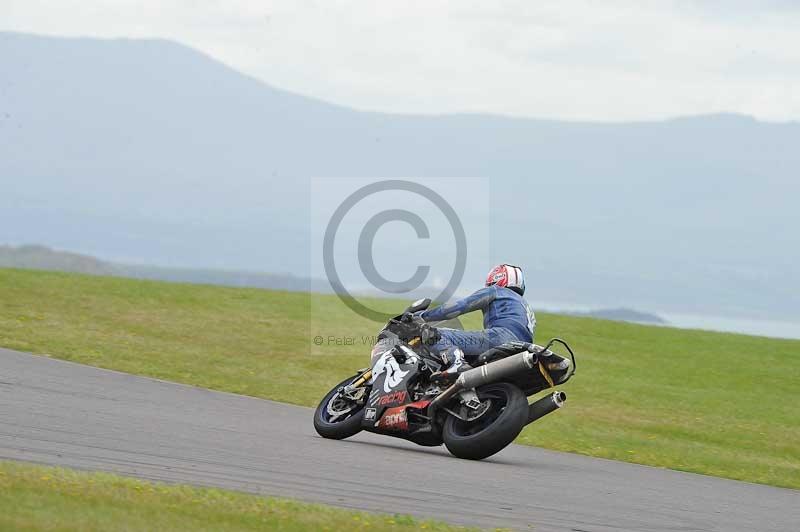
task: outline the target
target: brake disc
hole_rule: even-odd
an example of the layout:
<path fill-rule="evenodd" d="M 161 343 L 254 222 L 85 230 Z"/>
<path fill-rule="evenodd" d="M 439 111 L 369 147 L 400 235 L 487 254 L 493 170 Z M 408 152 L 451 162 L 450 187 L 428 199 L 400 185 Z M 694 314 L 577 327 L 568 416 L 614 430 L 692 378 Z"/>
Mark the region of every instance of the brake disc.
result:
<path fill-rule="evenodd" d="M 467 411 L 465 421 L 473 421 L 479 418 L 485 414 L 491 407 L 492 403 L 491 398 L 481 402 L 477 408 L 468 408 Z"/>
<path fill-rule="evenodd" d="M 338 418 L 351 412 L 356 405 L 350 404 L 339 394 L 338 394 L 329 401 L 326 407 L 326 410 L 330 417 L 330 422 L 335 422 Z"/>

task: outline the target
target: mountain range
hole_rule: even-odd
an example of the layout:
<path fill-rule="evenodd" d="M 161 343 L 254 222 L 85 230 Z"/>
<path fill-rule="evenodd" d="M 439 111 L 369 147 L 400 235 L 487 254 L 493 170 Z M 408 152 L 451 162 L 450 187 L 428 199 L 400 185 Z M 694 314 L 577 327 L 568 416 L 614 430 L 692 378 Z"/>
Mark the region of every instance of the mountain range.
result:
<path fill-rule="evenodd" d="M 167 267 L 258 271 L 309 278 L 319 273 L 312 261 L 312 178 L 482 177 L 490 183 L 489 197 L 458 197 L 458 214 L 469 220 L 472 202 L 489 204 L 489 260 L 525 264 L 532 293 L 541 300 L 601 306 L 751 316 L 800 317 L 800 213 L 795 204 L 800 192 L 800 123 L 764 123 L 745 116 L 724 114 L 630 123 L 567 122 L 475 114 L 405 115 L 360 111 L 284 91 L 234 70 L 199 51 L 165 40 L 63 38 L 0 32 L 0 243 L 19 244 L 34 242 L 117 261 L 156 264 Z M 386 278 L 407 271 L 388 262 Z M 469 267 L 488 271 L 489 263 Z M 523 87 L 533 97 L 536 87 Z"/>

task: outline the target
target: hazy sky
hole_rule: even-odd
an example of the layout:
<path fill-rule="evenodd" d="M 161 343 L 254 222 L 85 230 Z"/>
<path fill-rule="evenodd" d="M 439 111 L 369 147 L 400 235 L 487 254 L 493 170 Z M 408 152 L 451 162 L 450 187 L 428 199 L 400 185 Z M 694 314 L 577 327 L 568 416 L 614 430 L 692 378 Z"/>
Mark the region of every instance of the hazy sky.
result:
<path fill-rule="evenodd" d="M 81 36 L 169 38 L 188 44 L 275 86 L 362 109 L 408 112 L 488 112 L 563 119 L 628 120 L 725 111 L 745 113 L 767 120 L 800 120 L 800 1 L 711 0 L 707 1 L 561 1 L 557 2 L 436 0 L 393 2 L 226 0 L 0 0 L 0 30 Z"/>

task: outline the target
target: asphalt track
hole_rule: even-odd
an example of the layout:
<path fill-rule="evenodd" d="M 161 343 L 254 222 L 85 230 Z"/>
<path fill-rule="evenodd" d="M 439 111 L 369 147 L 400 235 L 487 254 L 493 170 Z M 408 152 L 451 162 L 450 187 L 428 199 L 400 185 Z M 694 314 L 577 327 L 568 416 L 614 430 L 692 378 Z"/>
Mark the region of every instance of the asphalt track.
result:
<path fill-rule="evenodd" d="M 326 441 L 315 434 L 310 409 L 176 384 L 0 349 L 0 459 L 13 459 L 93 470 L 102 470 L 154 480 L 220 487 L 269 495 L 284 496 L 366 510 L 410 514 L 483 527 L 508 527 L 525 530 L 585 532 L 622 531 L 795 531 L 800 529 L 800 492 L 514 445 L 482 463 L 451 458 L 443 448 L 423 448 L 398 440 L 367 434 L 344 441 Z"/>

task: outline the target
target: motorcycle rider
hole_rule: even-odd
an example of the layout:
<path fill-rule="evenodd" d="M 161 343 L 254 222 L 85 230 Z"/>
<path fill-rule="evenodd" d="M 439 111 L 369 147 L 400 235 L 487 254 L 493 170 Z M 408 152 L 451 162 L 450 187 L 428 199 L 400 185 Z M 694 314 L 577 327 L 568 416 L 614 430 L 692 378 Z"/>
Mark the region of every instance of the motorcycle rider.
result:
<path fill-rule="evenodd" d="M 534 312 L 523 296 L 525 292 L 525 281 L 521 267 L 508 264 L 500 264 L 492 269 L 488 274 L 484 288 L 478 290 L 466 298 L 421 312 L 420 317 L 427 322 L 450 320 L 467 313 L 479 310 L 483 311 L 483 321 L 484 329 L 480 331 L 468 331 L 446 328 L 436 329 L 438 339 L 432 346 L 442 357 L 445 369 L 442 374 L 456 374 L 470 368 L 469 363 L 479 355 L 491 348 L 496 347 L 508 342 L 519 341 L 532 343 L 535 331 L 536 323 Z"/>

